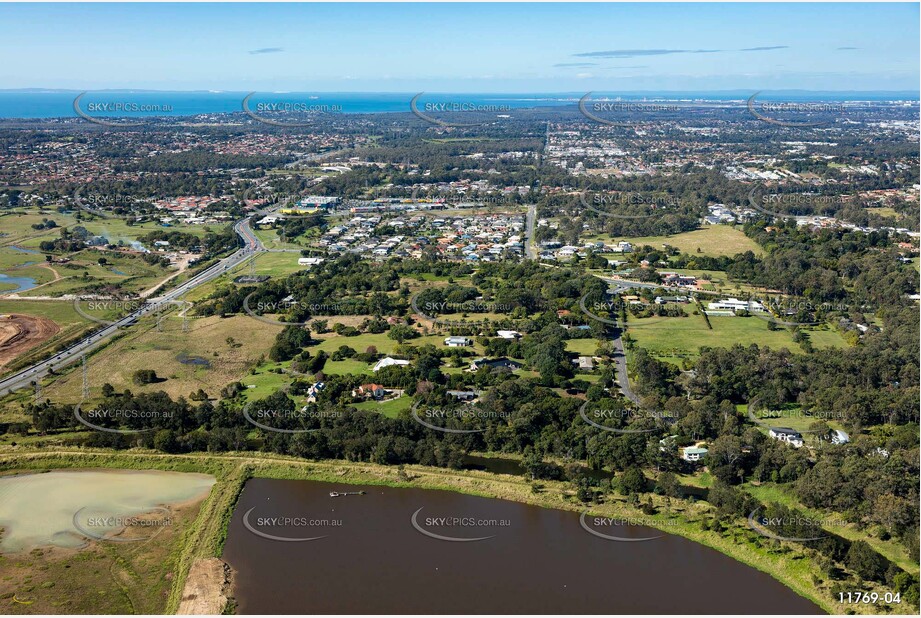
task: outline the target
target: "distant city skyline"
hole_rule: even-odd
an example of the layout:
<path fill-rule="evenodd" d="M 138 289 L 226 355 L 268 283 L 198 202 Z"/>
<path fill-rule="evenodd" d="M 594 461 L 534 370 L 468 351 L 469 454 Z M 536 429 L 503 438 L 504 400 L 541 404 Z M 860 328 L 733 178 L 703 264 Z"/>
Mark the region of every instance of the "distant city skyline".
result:
<path fill-rule="evenodd" d="M 0 50 L 10 61 L 0 71 L 0 89 L 44 88 L 84 90 L 107 89 L 366 92 L 440 91 L 481 93 L 619 91 L 629 92 L 759 90 L 854 91 L 919 91 L 919 7 L 917 3 L 661 4 L 208 4 L 0 4 L 0 20 L 7 25 Z"/>

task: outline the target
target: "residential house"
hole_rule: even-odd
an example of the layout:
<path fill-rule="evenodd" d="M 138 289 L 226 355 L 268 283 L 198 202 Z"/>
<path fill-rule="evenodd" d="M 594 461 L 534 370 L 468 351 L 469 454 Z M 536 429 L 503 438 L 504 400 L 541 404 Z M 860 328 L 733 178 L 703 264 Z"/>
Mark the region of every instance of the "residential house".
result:
<path fill-rule="evenodd" d="M 706 456 L 708 452 L 707 448 L 691 447 L 687 447 L 682 450 L 682 459 L 689 462 L 698 462 Z"/>
<path fill-rule="evenodd" d="M 802 435 L 794 429 L 782 427 L 774 427 L 769 429 L 769 436 L 774 439 L 780 441 L 790 444 L 796 448 L 800 448 L 804 445 L 804 441 Z"/>
<path fill-rule="evenodd" d="M 524 365 L 518 362 L 502 356 L 501 358 L 493 359 L 482 358 L 472 361 L 469 370 L 474 372 L 484 367 L 487 367 L 491 369 L 502 369 L 515 370 L 520 368 Z"/>
<path fill-rule="evenodd" d="M 472 345 L 473 342 L 471 338 L 459 336 L 452 336 L 445 338 L 444 343 L 449 347 L 466 347 Z"/>
<path fill-rule="evenodd" d="M 386 393 L 385 389 L 382 385 L 371 383 L 367 384 L 364 384 L 352 391 L 352 397 L 362 397 L 366 399 L 371 398 L 378 400 L 382 399 Z"/>
<path fill-rule="evenodd" d="M 764 307 L 759 301 L 745 301 L 734 298 L 729 298 L 718 301 L 708 303 L 708 310 L 724 310 L 735 311 L 739 310 L 756 311 L 764 311 Z"/>
<path fill-rule="evenodd" d="M 385 367 L 394 366 L 403 366 L 411 364 L 409 360 L 395 359 L 390 357 L 386 357 L 381 359 L 376 363 L 372 369 L 373 372 L 376 372 Z"/>
<path fill-rule="evenodd" d="M 448 390 L 446 394 L 458 400 L 468 402 L 476 399 L 479 393 L 477 391 L 467 390 Z"/>

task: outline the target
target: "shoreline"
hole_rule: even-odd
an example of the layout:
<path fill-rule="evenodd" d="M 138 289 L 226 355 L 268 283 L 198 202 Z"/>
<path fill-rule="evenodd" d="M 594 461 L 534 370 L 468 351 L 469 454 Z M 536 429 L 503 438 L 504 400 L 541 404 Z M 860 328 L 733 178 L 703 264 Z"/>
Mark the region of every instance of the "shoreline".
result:
<path fill-rule="evenodd" d="M 198 518 L 188 529 L 166 611 L 173 614 L 179 609 L 188 577 L 194 563 L 202 559 L 221 557 L 229 520 L 245 482 L 253 477 L 445 490 L 488 498 L 509 500 L 541 507 L 607 516 L 642 518 L 645 525 L 698 543 L 768 575 L 798 595 L 808 599 L 829 615 L 844 613 L 830 598 L 818 594 L 821 589 L 810 579 L 820 571 L 805 555 L 788 549 L 755 547 L 737 542 L 735 531 L 728 536 L 701 528 L 699 522 L 710 517 L 712 506 L 676 500 L 669 506 L 664 505 L 662 497 L 649 494 L 661 512 L 648 516 L 619 497 L 598 505 L 584 505 L 573 500 L 573 492 L 561 481 L 540 481 L 545 490 L 535 495 L 525 477 L 468 470 L 461 471 L 412 465 L 404 467 L 402 479 L 397 468 L 370 463 L 339 461 L 308 461 L 287 456 L 245 453 L 172 455 L 145 451 L 108 452 L 75 449 L 71 451 L 9 453 L 0 451 L 0 471 L 33 467 L 69 468 L 91 466 L 104 468 L 149 466 L 155 469 L 195 472 L 208 471 L 216 476 L 217 481 L 200 509 Z M 869 612 L 869 607 L 850 608 Z"/>

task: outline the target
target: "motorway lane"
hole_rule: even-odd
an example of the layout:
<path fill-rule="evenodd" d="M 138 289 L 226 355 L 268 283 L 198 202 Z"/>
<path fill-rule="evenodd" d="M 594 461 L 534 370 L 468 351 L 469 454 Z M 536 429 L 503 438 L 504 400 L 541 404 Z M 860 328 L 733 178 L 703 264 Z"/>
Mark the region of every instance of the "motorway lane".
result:
<path fill-rule="evenodd" d="M 263 245 L 254 234 L 250 226 L 250 216 L 234 224 L 234 231 L 241 237 L 245 246 L 185 282 L 156 298 L 149 300 L 136 311 L 122 318 L 114 323 L 94 332 L 65 350 L 59 352 L 52 357 L 31 366 L 0 380 L 0 394 L 6 394 L 20 388 L 27 386 L 32 382 L 48 374 L 50 369 L 64 367 L 76 361 L 84 354 L 96 348 L 122 328 L 129 326 L 142 316 L 159 309 L 161 305 L 175 300 L 186 293 L 232 269 L 254 254 L 265 250 Z"/>

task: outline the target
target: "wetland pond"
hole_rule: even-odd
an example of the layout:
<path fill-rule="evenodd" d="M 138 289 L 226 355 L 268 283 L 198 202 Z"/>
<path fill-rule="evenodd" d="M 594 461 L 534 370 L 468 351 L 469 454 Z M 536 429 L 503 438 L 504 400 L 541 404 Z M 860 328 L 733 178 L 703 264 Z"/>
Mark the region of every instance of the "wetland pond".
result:
<path fill-rule="evenodd" d="M 154 536 L 162 526 L 171 524 L 170 506 L 199 500 L 206 497 L 216 479 L 210 475 L 149 470 L 103 470 L 62 470 L 0 477 L 0 527 L 4 528 L 0 542 L 0 553 L 16 553 L 43 546 L 80 547 L 95 539 L 122 542 L 147 540 Z M 121 534 L 130 528 L 130 536 Z"/>
<path fill-rule="evenodd" d="M 234 570 L 234 594 L 240 614 L 458 614 L 552 613 L 569 614 L 822 614 L 821 609 L 764 573 L 687 539 L 621 520 L 614 522 L 575 513 L 444 491 L 255 478 L 247 482 L 232 516 L 223 558 Z"/>

